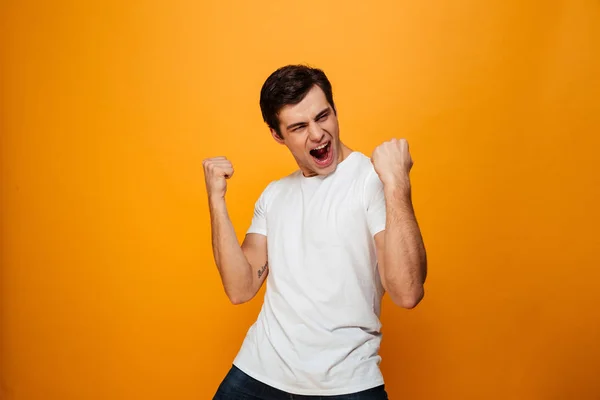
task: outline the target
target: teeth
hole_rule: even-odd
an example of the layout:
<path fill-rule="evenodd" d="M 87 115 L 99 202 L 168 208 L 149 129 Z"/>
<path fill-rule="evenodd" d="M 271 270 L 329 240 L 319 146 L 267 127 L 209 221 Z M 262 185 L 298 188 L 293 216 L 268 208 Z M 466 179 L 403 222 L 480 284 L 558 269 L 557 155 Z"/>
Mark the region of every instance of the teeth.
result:
<path fill-rule="evenodd" d="M 323 148 L 326 147 L 327 143 L 328 145 L 328 142 L 320 146 L 313 149 L 314 150 L 318 150 Z"/>

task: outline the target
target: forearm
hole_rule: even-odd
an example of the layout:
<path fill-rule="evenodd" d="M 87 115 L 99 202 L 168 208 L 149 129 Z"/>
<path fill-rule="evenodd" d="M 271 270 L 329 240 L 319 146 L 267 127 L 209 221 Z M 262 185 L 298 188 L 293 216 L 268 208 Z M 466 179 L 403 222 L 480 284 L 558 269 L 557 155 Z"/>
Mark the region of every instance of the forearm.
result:
<path fill-rule="evenodd" d="M 233 303 L 240 303 L 245 301 L 252 289 L 253 281 L 251 265 L 246 258 L 240 245 L 227 211 L 226 203 L 224 198 L 218 198 L 214 199 L 209 199 L 209 207 L 211 219 L 212 246 L 214 258 L 226 293 Z"/>
<path fill-rule="evenodd" d="M 424 293 L 423 285 L 426 277 L 427 269 L 426 253 L 420 230 L 417 222 L 412 204 L 410 184 L 408 181 L 398 185 L 384 187 L 386 206 L 386 228 L 384 234 L 385 243 L 383 280 L 385 283 L 386 289 L 396 304 L 409 308 L 416 306 L 422 298 Z"/>

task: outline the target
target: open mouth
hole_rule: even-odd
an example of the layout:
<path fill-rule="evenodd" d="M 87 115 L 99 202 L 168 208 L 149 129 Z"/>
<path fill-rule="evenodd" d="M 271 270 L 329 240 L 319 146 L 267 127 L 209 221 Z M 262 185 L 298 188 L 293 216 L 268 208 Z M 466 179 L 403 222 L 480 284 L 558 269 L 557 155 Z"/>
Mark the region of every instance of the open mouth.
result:
<path fill-rule="evenodd" d="M 329 141 L 313 149 L 309 152 L 315 161 L 319 166 L 324 167 L 328 166 L 332 162 L 333 158 L 333 149 L 331 145 L 331 141 Z"/>

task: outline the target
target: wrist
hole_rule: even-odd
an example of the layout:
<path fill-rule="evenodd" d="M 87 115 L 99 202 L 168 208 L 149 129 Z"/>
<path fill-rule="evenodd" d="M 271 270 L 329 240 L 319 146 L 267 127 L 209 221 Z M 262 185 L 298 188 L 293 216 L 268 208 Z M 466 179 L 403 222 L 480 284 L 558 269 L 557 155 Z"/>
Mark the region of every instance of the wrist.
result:
<path fill-rule="evenodd" d="M 214 194 L 209 194 L 208 198 L 209 202 L 209 204 L 213 206 L 217 206 L 225 204 L 225 199 L 224 195 Z"/>
<path fill-rule="evenodd" d="M 411 191 L 411 187 L 410 178 L 407 176 L 390 180 L 382 181 L 383 185 L 384 192 L 386 195 L 401 196 L 410 196 Z"/>

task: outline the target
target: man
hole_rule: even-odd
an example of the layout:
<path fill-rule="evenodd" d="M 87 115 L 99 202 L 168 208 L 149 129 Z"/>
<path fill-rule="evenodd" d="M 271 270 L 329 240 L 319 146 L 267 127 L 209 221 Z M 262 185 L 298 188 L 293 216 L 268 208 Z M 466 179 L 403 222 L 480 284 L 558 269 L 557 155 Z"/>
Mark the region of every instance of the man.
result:
<path fill-rule="evenodd" d="M 228 216 L 225 199 L 226 181 L 235 173 L 232 164 L 224 157 L 207 158 L 203 163 L 210 208 L 214 257 L 226 294 L 234 305 L 252 300 L 266 278 L 267 286 L 263 305 L 257 320 L 250 328 L 231 369 L 219 387 L 214 399 L 309 399 L 324 396 L 333 399 L 388 399 L 380 369 L 380 302 L 385 291 L 399 307 L 414 308 L 423 297 L 426 274 L 426 254 L 412 205 L 409 173 L 413 165 L 406 140 L 393 139 L 378 146 L 370 158 L 342 143 L 330 82 L 321 70 L 299 65 L 281 67 L 269 76 L 261 89 L 260 104 L 263 117 L 274 139 L 288 148 L 298 165 L 298 171 L 268 184 L 256 202 L 253 219 L 241 246 Z"/>

